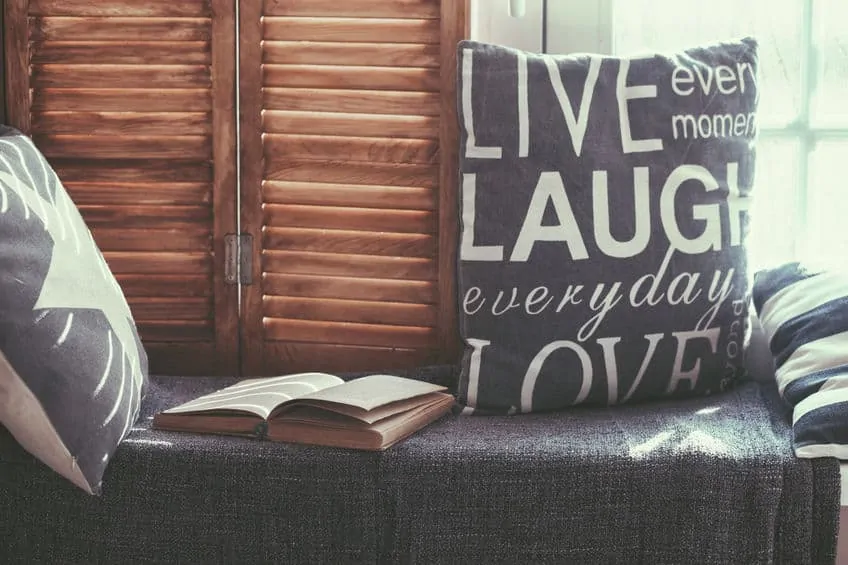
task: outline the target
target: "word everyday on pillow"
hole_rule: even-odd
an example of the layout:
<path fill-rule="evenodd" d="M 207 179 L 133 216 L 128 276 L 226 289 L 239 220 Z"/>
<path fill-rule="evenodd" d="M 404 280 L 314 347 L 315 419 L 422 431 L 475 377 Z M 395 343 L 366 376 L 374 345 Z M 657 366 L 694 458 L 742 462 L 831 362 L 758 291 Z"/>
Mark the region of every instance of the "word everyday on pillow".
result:
<path fill-rule="evenodd" d="M 748 329 L 749 280 L 745 247 L 757 132 L 757 44 L 750 38 L 672 53 L 623 58 L 594 55 L 555 56 L 534 54 L 469 40 L 458 45 L 458 101 L 461 131 L 461 233 L 459 253 L 460 331 L 465 344 L 458 398 L 468 412 L 505 413 L 553 410 L 580 403 L 611 404 L 661 397 L 712 393 L 729 387 L 744 372 L 743 351 Z"/>
<path fill-rule="evenodd" d="M 12 128 L 0 127 L 0 423 L 34 456 L 87 492 L 97 493 L 110 458 L 137 418 L 141 399 L 147 386 L 147 359 L 126 301 L 80 214 L 49 164 L 28 138 Z"/>
<path fill-rule="evenodd" d="M 848 460 L 848 272 L 816 269 L 797 263 L 790 263 L 757 273 L 753 290 L 754 303 L 761 320 L 774 359 L 776 380 L 780 394 L 793 409 L 793 423 L 794 447 L 796 455 L 803 458 L 832 457 Z"/>

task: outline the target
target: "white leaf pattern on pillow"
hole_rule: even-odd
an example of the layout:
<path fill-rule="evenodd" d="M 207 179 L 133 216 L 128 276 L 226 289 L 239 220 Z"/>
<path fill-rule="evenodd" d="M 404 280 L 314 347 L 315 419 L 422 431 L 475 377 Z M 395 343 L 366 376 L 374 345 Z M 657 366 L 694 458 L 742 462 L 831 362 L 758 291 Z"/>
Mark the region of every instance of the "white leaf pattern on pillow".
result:
<path fill-rule="evenodd" d="M 117 283 L 112 276 L 88 229 L 64 190 L 59 190 L 47 200 L 35 187 L 37 185 L 23 153 L 18 146 L 1 139 L 0 143 L 13 147 L 21 161 L 21 167 L 30 183 L 16 175 L 12 163 L 0 155 L 3 166 L 0 170 L 0 186 L 3 190 L 4 213 L 12 204 L 6 191 L 18 196 L 28 217 L 30 210 L 38 217 L 54 243 L 51 262 L 33 310 L 45 310 L 53 308 L 100 310 L 112 328 L 108 336 L 111 349 L 111 333 L 115 335 L 123 353 L 116 360 L 110 355 L 104 368 L 104 377 L 114 374 L 113 362 L 122 362 L 121 389 L 125 388 L 125 361 L 129 366 L 134 388 L 140 391 L 143 383 L 143 375 L 135 338 L 134 325 L 129 307 Z M 140 395 L 130 391 L 128 413 L 138 414 Z M 103 424 L 105 426 L 113 419 L 123 400 L 123 389 Z M 80 235 L 90 238 L 89 245 L 80 246 Z M 98 265 L 97 269 L 80 269 L 79 264 Z M 43 163 L 41 156 L 30 142 L 36 160 Z M 51 177 L 58 183 L 55 173 L 49 174 L 45 166 L 45 180 Z M 100 382 L 98 390 L 106 383 Z"/>

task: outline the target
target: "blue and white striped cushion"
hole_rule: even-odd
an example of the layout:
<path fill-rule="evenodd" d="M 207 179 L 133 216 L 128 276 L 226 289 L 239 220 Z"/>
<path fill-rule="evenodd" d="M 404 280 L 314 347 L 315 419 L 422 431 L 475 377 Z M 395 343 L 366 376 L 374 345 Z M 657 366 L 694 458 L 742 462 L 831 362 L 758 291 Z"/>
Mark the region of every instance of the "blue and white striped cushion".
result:
<path fill-rule="evenodd" d="M 848 272 L 812 270 L 795 262 L 756 274 L 753 290 L 754 303 L 774 358 L 777 386 L 784 400 L 793 407 L 793 426 L 795 454 L 802 458 L 832 457 L 848 460 Z"/>

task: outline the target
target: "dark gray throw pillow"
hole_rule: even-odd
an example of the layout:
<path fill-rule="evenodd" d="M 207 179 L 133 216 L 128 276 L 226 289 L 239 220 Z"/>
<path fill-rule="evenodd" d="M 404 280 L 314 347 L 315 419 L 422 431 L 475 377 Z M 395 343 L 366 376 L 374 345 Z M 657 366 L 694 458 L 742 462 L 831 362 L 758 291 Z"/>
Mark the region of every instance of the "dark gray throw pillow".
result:
<path fill-rule="evenodd" d="M 744 372 L 743 351 L 748 332 L 749 278 L 745 249 L 751 188 L 753 184 L 758 91 L 756 42 L 750 38 L 676 52 L 623 58 L 596 55 L 550 56 L 470 41 L 458 46 L 458 103 L 461 132 L 460 165 L 461 233 L 459 255 L 459 299 L 461 336 L 466 344 L 458 394 L 467 412 L 503 413 L 551 410 L 582 403 L 611 404 L 662 397 L 712 393 L 729 387 Z"/>
<path fill-rule="evenodd" d="M 126 301 L 80 214 L 49 164 L 28 138 L 12 128 L 0 127 L 0 421 L 30 453 L 89 493 L 99 492 L 102 476 L 116 448 L 137 419 L 140 403 L 147 385 L 147 359 Z"/>

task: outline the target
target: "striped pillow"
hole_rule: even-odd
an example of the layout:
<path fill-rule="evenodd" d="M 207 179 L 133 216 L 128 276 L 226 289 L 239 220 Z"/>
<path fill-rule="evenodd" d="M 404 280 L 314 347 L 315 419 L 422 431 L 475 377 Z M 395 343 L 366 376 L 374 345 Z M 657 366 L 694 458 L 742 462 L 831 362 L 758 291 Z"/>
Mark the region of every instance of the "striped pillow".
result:
<path fill-rule="evenodd" d="M 831 270 L 813 270 L 798 263 L 791 263 L 756 274 L 753 290 L 754 304 L 762 323 L 774 359 L 776 380 L 781 396 L 793 409 L 793 427 L 795 454 L 802 458 L 830 457 L 848 459 L 848 273 Z"/>

